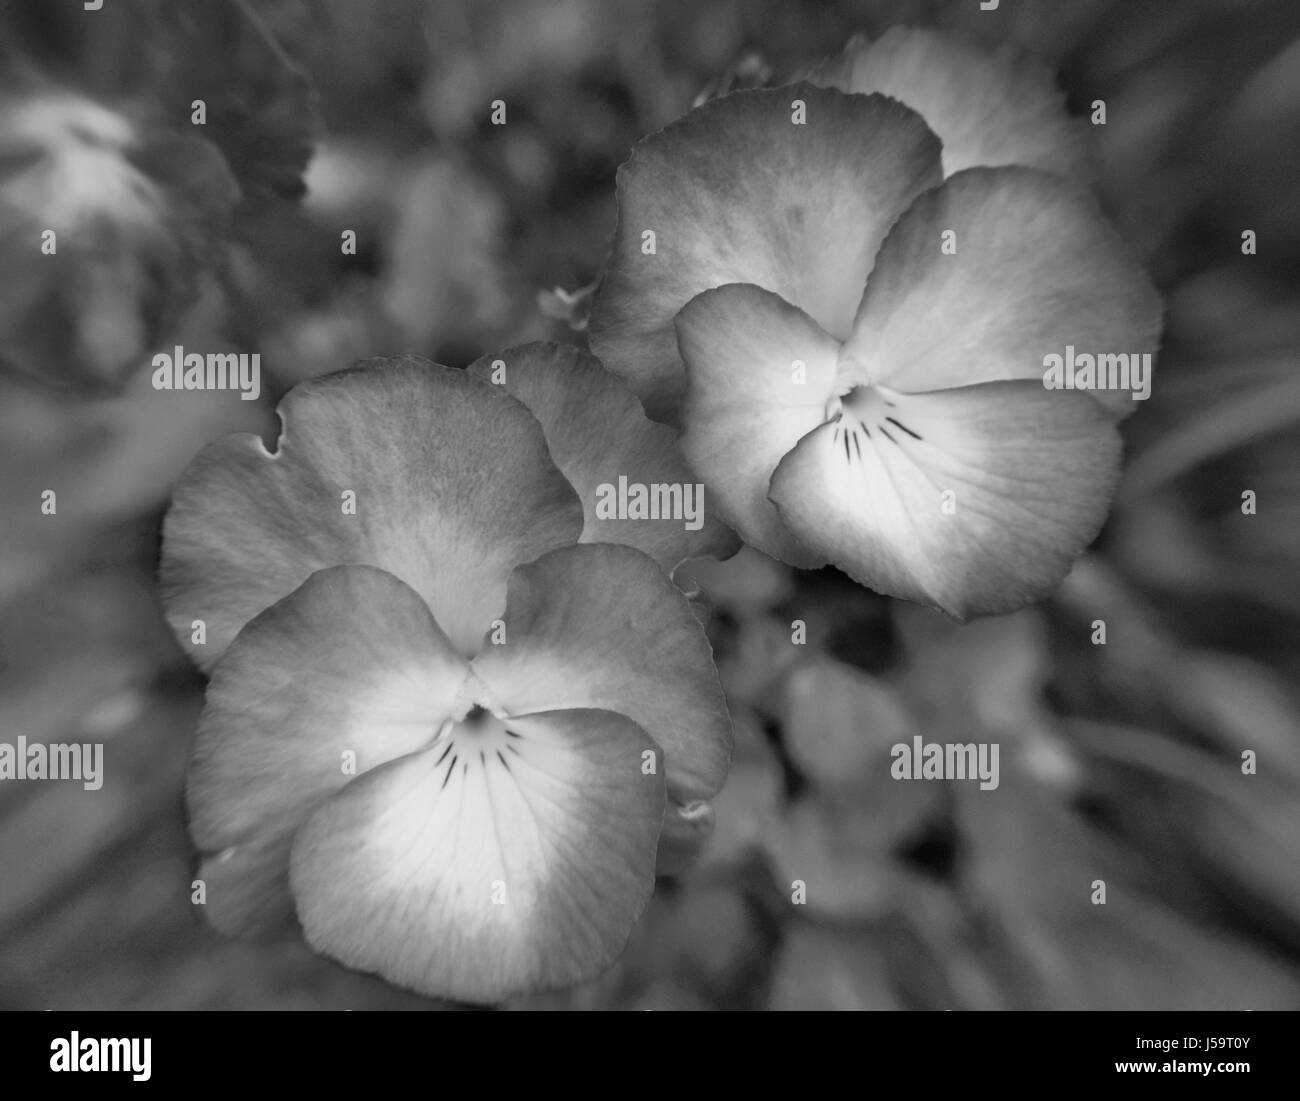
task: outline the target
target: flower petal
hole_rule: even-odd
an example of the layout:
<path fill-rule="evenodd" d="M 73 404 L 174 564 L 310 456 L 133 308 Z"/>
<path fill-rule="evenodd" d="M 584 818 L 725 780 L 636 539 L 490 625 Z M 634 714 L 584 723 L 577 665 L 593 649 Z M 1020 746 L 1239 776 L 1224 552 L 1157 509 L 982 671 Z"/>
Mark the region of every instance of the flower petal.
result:
<path fill-rule="evenodd" d="M 754 283 L 781 295 L 841 339 L 848 333 L 857 301 L 881 239 L 915 194 L 940 182 L 939 144 L 919 116 L 884 96 L 858 97 L 799 83 L 779 89 L 738 92 L 706 103 L 637 145 L 618 175 L 619 218 L 612 258 L 596 297 L 589 325 L 591 348 L 608 368 L 628 381 L 655 420 L 672 420 L 685 386 L 671 318 L 698 292 L 730 282 Z M 794 102 L 805 104 L 805 122 L 795 122 Z M 654 233 L 654 252 L 648 252 L 646 232 Z"/>
<path fill-rule="evenodd" d="M 198 848 L 209 855 L 200 874 L 207 884 L 207 917 L 217 928 L 233 934 L 254 932 L 291 913 L 287 891 L 289 845 L 294 833 L 322 800 L 342 788 L 354 776 L 432 743 L 442 722 L 454 715 L 470 668 L 455 652 L 418 595 L 395 576 L 369 566 L 342 566 L 316 572 L 293 593 L 257 616 L 242 630 L 214 670 L 198 732 L 187 790 L 191 833 Z"/>
<path fill-rule="evenodd" d="M 801 438 L 827 420 L 827 404 L 835 395 L 839 344 L 803 312 L 769 291 L 753 285 L 731 284 L 697 295 L 676 317 L 681 355 L 687 366 L 688 387 L 682 409 L 682 450 L 693 469 L 702 477 L 719 511 L 750 545 L 791 565 L 809 568 L 825 563 L 791 536 L 767 497 L 770 479 L 781 460 Z"/>
<path fill-rule="evenodd" d="M 243 624 L 322 567 L 351 563 L 378 565 L 403 579 L 425 599 L 440 625 L 463 653 L 472 653 L 504 602 L 506 578 L 514 566 L 579 538 L 582 510 L 573 489 L 550 461 L 541 428 L 527 410 L 508 395 L 460 372 L 410 357 L 378 361 L 298 385 L 279 405 L 284 432 L 273 455 L 255 435 L 234 435 L 203 450 L 179 481 L 165 524 L 161 582 L 168 618 L 186 648 L 201 666 L 210 668 Z M 206 622 L 206 645 L 192 643 L 191 623 L 198 618 Z M 346 491 L 356 494 L 354 511 L 347 512 Z"/>
<path fill-rule="evenodd" d="M 856 406 L 866 428 L 848 416 L 807 436 L 781 464 L 772 481 L 772 498 L 790 529 L 856 580 L 883 593 L 937 606 L 957 618 L 1008 612 L 1043 597 L 1063 578 L 1075 556 L 1094 538 L 1104 520 L 1119 475 L 1120 439 L 1112 421 L 1097 403 L 1081 393 L 1047 391 L 1038 383 L 1009 382 L 917 395 L 888 393 L 877 395 L 878 409 Z"/>
<path fill-rule="evenodd" d="M 919 198 L 899 220 L 880 249 L 844 354 L 857 365 L 845 381 L 875 380 L 905 391 L 939 390 L 994 380 L 1044 378 L 1046 355 L 1066 353 L 1067 345 L 1085 353 L 1153 353 L 1159 341 L 1162 308 L 1159 295 L 1090 196 L 1062 178 L 1024 168 L 969 169 Z M 1091 394 L 1116 415 L 1124 416 L 1135 407 L 1131 391 L 1094 389 Z M 956 254 L 945 254 L 940 247 L 946 230 L 954 231 Z"/>
<path fill-rule="evenodd" d="M 683 561 L 705 555 L 726 558 L 740 548 L 739 540 L 706 506 L 702 490 L 680 456 L 673 430 L 648 420 L 635 394 L 593 356 L 572 345 L 536 342 L 483 357 L 470 366 L 469 372 L 489 383 L 499 376 L 505 389 L 526 406 L 541 423 L 553 461 L 577 491 L 584 507 L 585 521 L 581 542 L 608 542 L 632 546 L 650 555 L 669 572 Z M 653 519 L 622 518 L 597 515 L 602 498 L 617 499 L 622 478 L 629 487 L 679 488 L 677 514 Z"/>
<path fill-rule="evenodd" d="M 593 978 L 618 956 L 653 890 L 655 854 L 666 800 L 661 769 L 644 770 L 644 754 L 659 755 L 645 732 L 624 716 L 590 709 L 513 717 L 506 753 L 495 744 L 449 771 L 438 763 L 436 748 L 365 775 L 319 809 L 293 842 L 292 889 L 307 939 L 315 948 L 347 964 L 432 996 L 484 1003 Z"/>
<path fill-rule="evenodd" d="M 890 96 L 919 112 L 943 143 L 942 158 L 945 176 L 976 166 L 1024 165 L 1076 178 L 1091 174 L 1088 124 L 1067 114 L 1065 97 L 1050 70 L 1009 42 L 991 50 L 958 33 L 894 26 L 873 42 L 855 38 L 840 55 L 827 60 L 808 76 L 813 83 L 852 93 L 879 93 Z"/>
<path fill-rule="evenodd" d="M 495 711 L 511 714 L 584 707 L 602 708 L 626 715 L 640 725 L 664 751 L 670 795 L 680 804 L 709 799 L 722 785 L 730 758 L 731 723 L 707 638 L 688 601 L 648 557 L 630 548 L 605 543 L 562 548 L 514 571 L 509 581 L 503 645 L 485 645 L 472 669 L 486 685 Z"/>

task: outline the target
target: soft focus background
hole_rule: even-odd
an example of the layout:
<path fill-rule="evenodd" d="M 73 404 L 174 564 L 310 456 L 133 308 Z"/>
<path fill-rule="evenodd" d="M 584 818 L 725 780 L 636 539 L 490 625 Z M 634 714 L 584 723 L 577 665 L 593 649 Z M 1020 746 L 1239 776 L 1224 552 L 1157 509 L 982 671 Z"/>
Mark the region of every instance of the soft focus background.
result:
<path fill-rule="evenodd" d="M 378 353 L 421 352 L 453 366 L 529 338 L 584 341 L 585 288 L 598 277 L 614 222 L 613 174 L 634 141 L 684 112 L 698 96 L 785 77 L 862 33 L 899 23 L 957 27 L 988 41 L 1015 40 L 1056 67 L 1076 113 L 1105 98 L 1109 121 L 1097 128 L 1102 200 L 1167 296 L 1168 325 L 1151 398 L 1126 425 L 1129 471 L 1104 536 L 1047 605 L 964 627 L 862 590 L 831 570 L 800 575 L 751 552 L 689 571 L 712 605 L 711 633 L 737 724 L 737 762 L 717 805 L 718 830 L 698 868 L 661 886 L 621 963 L 589 988 L 520 1001 L 519 1006 L 665 1008 L 1300 1008 L 1300 186 L 1300 8 L 1289 0 L 1007 0 L 988 14 L 975 1 L 658 0 L 251 0 L 247 5 L 114 0 L 93 15 L 69 0 L 0 4 L 0 740 L 104 741 L 107 783 L 96 793 L 72 783 L 0 784 L 0 1008 L 439 1008 L 313 956 L 297 942 L 239 945 L 208 931 L 188 899 L 194 864 L 183 824 L 182 774 L 204 687 L 163 626 L 154 587 L 160 517 L 172 482 L 203 443 L 235 430 L 274 432 L 273 403 L 293 383 Z M 149 226 L 60 259 L 56 286 L 18 235 L 22 214 L 11 190 L 34 155 L 13 110 L 71 93 L 121 113 L 155 144 L 140 163 L 184 200 L 171 251 L 159 244 L 141 274 L 121 260 Z M 262 352 L 263 398 L 153 392 L 146 370 L 151 351 L 175 344 Z M 1001 743 L 1001 788 L 889 781 L 888 747 L 911 738 Z M 237 206 L 198 152 L 171 146 L 200 93 L 238 125 L 203 132 L 243 191 Z M 90 205 L 112 198 L 105 163 L 70 155 L 96 116 L 82 103 L 55 151 Z M 320 99 L 313 123 L 308 91 L 267 36 L 303 68 Z M 58 490 L 58 514 L 41 515 L 40 492 Z M 507 101 L 507 126 L 489 124 L 494 99 Z M 790 645 L 792 620 L 807 622 L 807 645 Z M 1241 254 L 1242 230 L 1258 233 L 1258 255 Z M 1258 753 L 1258 776 L 1242 776 L 1244 749 Z M 1107 881 L 1107 905 L 1090 904 L 1093 880 Z M 806 905 L 790 903 L 794 879 L 809 884 Z M 340 252 L 343 231 L 357 232 L 356 255 Z M 294 186 L 315 140 L 303 198 Z M 1107 644 L 1091 644 L 1095 619 L 1107 622 Z M 1242 514 L 1243 491 L 1257 493 L 1257 514 Z"/>

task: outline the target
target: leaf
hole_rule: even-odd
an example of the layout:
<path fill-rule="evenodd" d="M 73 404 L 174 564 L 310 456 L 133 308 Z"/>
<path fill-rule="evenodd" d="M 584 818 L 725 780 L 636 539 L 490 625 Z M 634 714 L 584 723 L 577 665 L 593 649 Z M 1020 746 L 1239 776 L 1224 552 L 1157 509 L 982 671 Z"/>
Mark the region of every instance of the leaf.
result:
<path fill-rule="evenodd" d="M 836 930 L 796 921 L 789 928 L 776 960 L 768 1009 L 782 1011 L 860 1011 L 897 1010 L 905 1008 L 892 987 L 888 963 L 879 939 L 867 933 Z"/>
<path fill-rule="evenodd" d="M 903 697 L 888 683 L 833 660 L 817 659 L 793 671 L 786 681 L 784 696 L 784 741 L 792 759 L 811 781 L 822 787 L 834 789 L 862 789 L 864 795 L 889 778 L 890 750 L 894 744 L 909 741 L 915 724 Z"/>
<path fill-rule="evenodd" d="M 1012 983 L 1011 1003 L 1020 1008 L 1075 1009 L 1289 1009 L 1300 996 L 1300 972 L 1233 933 L 1194 921 L 1146 891 L 1138 853 L 1094 830 L 1025 775 L 1004 768 L 1001 786 L 994 792 L 963 791 L 962 812 L 969 849 L 963 873 L 973 908 L 999 959 L 999 971 Z M 1106 884 L 1105 903 L 1094 903 L 1098 879 Z"/>

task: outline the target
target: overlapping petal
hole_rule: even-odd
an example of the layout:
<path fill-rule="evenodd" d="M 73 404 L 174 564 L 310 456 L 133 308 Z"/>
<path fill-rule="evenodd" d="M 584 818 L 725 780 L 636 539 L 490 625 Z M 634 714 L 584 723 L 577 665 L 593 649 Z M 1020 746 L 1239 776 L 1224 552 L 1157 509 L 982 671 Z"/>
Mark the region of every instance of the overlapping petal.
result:
<path fill-rule="evenodd" d="M 582 531 L 582 504 L 551 460 L 541 428 L 527 410 L 508 394 L 463 373 L 413 358 L 376 362 L 298 385 L 278 408 L 284 429 L 274 454 L 255 435 L 233 435 L 206 448 L 182 476 L 164 525 L 161 585 L 168 618 L 197 664 L 210 669 L 243 624 L 323 567 L 354 562 L 379 566 L 407 582 L 425 601 L 461 653 L 474 653 L 485 630 L 504 606 L 506 578 L 515 565 L 576 540 Z M 206 644 L 192 642 L 195 619 L 206 625 Z"/>
<path fill-rule="evenodd" d="M 769 291 L 752 285 L 732 284 L 699 294 L 675 318 L 682 358 L 687 368 L 688 385 L 683 406 L 682 450 L 693 468 L 702 478 L 727 519 L 749 544 L 790 564 L 807 568 L 825 563 L 791 536 L 767 498 L 770 480 L 781 460 L 804 436 L 827 420 L 827 404 L 834 398 L 840 345 L 806 314 Z"/>
<path fill-rule="evenodd" d="M 206 913 L 215 927 L 230 933 L 252 933 L 292 914 L 287 881 L 289 849 L 294 833 L 322 801 L 343 788 L 352 777 L 432 743 L 441 723 L 456 714 L 470 669 L 438 627 L 424 602 L 409 586 L 387 572 L 367 566 L 341 566 L 323 570 L 249 622 L 213 672 L 186 788 L 192 837 L 205 857 L 200 876 L 207 884 Z"/>
<path fill-rule="evenodd" d="M 466 1000 L 493 1001 L 518 992 L 572 984 L 594 977 L 618 956 L 653 889 L 654 864 L 665 799 L 662 770 L 643 767 L 658 752 L 643 730 L 623 716 L 596 710 L 570 710 L 511 718 L 503 736 L 494 731 L 463 736 L 470 745 L 480 738 L 488 744 L 449 769 L 437 746 L 368 773 L 318 810 L 298 835 L 292 851 L 292 883 L 306 937 L 319 951 L 419 991 Z"/>
<path fill-rule="evenodd" d="M 627 380 L 655 420 L 673 420 L 686 384 L 671 322 L 676 312 L 699 292 L 731 282 L 753 283 L 782 296 L 839 339 L 847 335 L 864 282 L 882 237 L 915 195 L 940 181 L 939 144 L 920 116 L 886 97 L 848 95 L 806 83 L 775 89 L 738 92 L 704 104 L 639 144 L 618 175 L 619 218 L 611 261 L 593 305 L 590 327 L 591 347 L 607 367 Z"/>
<path fill-rule="evenodd" d="M 843 52 L 816 67 L 807 78 L 813 83 L 852 93 L 879 93 L 890 96 L 919 112 L 943 143 L 942 160 L 946 176 L 976 166 L 1024 165 L 1078 179 L 1090 176 L 1091 150 L 1086 122 L 1067 115 L 1065 97 L 1049 69 L 1008 42 L 991 49 L 957 33 L 919 28 L 891 27 L 876 41 L 853 39 Z"/>
<path fill-rule="evenodd" d="M 497 382 L 529 409 L 541 424 L 553 460 L 578 493 L 585 511 L 581 542 L 618 542 L 644 551 L 669 572 L 684 560 L 702 556 L 727 557 L 739 548 L 739 541 L 716 515 L 679 455 L 674 431 L 647 418 L 635 394 L 588 353 L 572 345 L 537 342 L 483 357 L 470 366 L 469 373 L 490 383 Z M 681 506 L 665 517 L 656 497 L 657 518 L 601 516 L 623 485 L 645 489 Z"/>
<path fill-rule="evenodd" d="M 679 804 L 708 799 L 720 789 L 731 757 L 731 724 L 707 638 L 688 601 L 648 557 L 629 547 L 590 543 L 553 552 L 517 569 L 511 577 L 504 617 L 505 641 L 494 645 L 489 635 L 473 669 L 486 685 L 494 710 L 510 715 L 562 709 L 595 708 L 616 711 L 635 721 L 663 750 L 670 794 Z"/>
<path fill-rule="evenodd" d="M 905 394 L 880 388 L 863 398 L 850 397 L 842 416 L 805 437 L 776 469 L 770 493 L 781 517 L 798 538 L 862 583 L 883 593 L 936 606 L 958 618 L 1007 612 L 1042 597 L 1063 578 L 1075 556 L 1094 538 L 1103 522 L 1119 475 L 1120 441 L 1112 420 L 1100 405 L 1082 392 L 1046 391 L 1039 382 L 998 382 L 922 394 Z"/>
<path fill-rule="evenodd" d="M 871 381 L 909 392 L 943 389 L 996 380 L 1044 378 L 1046 356 L 1066 354 L 1068 345 L 1088 354 L 1151 354 L 1158 344 L 1163 309 L 1157 291 L 1091 197 L 1067 180 L 1029 168 L 999 168 L 962 171 L 916 200 L 891 231 L 879 251 L 846 346 L 842 388 Z M 1088 391 L 1116 416 L 1128 415 L 1135 406 L 1131 389 Z M 955 254 L 941 249 L 945 231 L 954 232 Z"/>

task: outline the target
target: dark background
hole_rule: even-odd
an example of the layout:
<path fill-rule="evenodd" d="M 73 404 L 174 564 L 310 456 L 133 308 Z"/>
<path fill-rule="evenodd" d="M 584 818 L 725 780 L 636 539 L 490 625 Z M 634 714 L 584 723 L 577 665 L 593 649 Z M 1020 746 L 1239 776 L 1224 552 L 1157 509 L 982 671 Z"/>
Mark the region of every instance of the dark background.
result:
<path fill-rule="evenodd" d="M 1300 216 L 1300 7 L 1260 0 L 1005 0 L 990 14 L 975 1 L 819 3 L 790 0 L 257 0 L 249 5 L 317 89 L 319 126 L 304 199 L 291 197 L 305 140 L 298 85 L 266 77 L 227 41 L 196 52 L 151 36 L 147 0 L 110 41 L 77 3 L 41 4 L 2 4 L 0 104 L 31 72 L 96 99 L 173 110 L 199 80 L 253 112 L 257 141 L 214 132 L 246 195 L 213 263 L 157 343 L 261 351 L 267 385 L 257 404 L 226 394 L 155 394 L 147 372 L 89 379 L 58 345 L 57 318 L 18 365 L 17 302 L 32 276 L 11 256 L 4 260 L 0 390 L 0 739 L 106 742 L 103 790 L 58 783 L 0 785 L 0 1006 L 11 1008 L 438 1008 L 312 955 L 298 942 L 239 945 L 208 931 L 188 900 L 193 868 L 180 795 L 202 687 L 163 625 L 154 588 L 159 521 L 171 484 L 202 443 L 234 430 L 274 432 L 273 402 L 295 382 L 376 354 L 418 351 L 454 366 L 529 338 L 583 341 L 581 312 L 542 292 L 583 288 L 598 276 L 615 220 L 613 174 L 635 140 L 680 115 L 702 91 L 791 76 L 861 31 L 874 35 L 896 23 L 957 27 L 988 41 L 1015 40 L 1056 68 L 1076 113 L 1105 98 L 1108 124 L 1097 128 L 1102 200 L 1167 297 L 1167 328 L 1151 397 L 1126 424 L 1127 474 L 1104 536 L 1049 603 L 965 627 L 862 590 L 831 570 L 801 575 L 752 553 L 693 571 L 713 603 L 712 637 L 737 724 L 737 763 L 717 804 L 718 832 L 697 869 L 661 886 L 622 961 L 596 984 L 519 1005 L 660 1008 L 1300 1008 L 1300 375 Z M 933 741 L 998 741 L 1003 781 L 997 792 L 887 780 L 888 746 L 918 733 Z M 39 514 L 39 491 L 59 487 L 58 518 Z M 507 101 L 508 125 L 489 125 L 491 100 Z M 789 645 L 794 618 L 808 623 L 808 645 Z M 339 253 L 342 230 L 358 232 L 357 256 Z M 1241 775 L 1242 750 L 1258 753 L 1258 776 Z M 792 880 L 809 883 L 807 904 L 791 905 Z M 1258 233 L 1258 255 L 1240 253 L 1245 228 Z M 1091 644 L 1093 620 L 1107 621 L 1107 645 Z M 1094 879 L 1107 882 L 1106 906 L 1090 903 Z M 1245 489 L 1258 494 L 1257 515 L 1240 511 Z"/>

